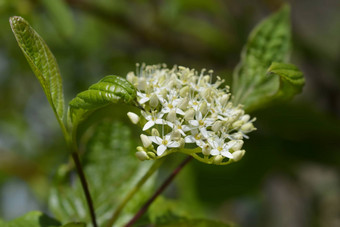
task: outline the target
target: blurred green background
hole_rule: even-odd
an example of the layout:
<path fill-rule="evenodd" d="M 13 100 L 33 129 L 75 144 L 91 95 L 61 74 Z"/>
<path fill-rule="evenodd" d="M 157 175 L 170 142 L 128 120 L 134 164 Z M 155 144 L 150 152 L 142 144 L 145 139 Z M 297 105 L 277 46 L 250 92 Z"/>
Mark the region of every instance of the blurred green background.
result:
<path fill-rule="evenodd" d="M 148 64 L 166 63 L 169 67 L 175 64 L 201 69 L 214 69 L 214 74 L 223 77 L 230 84 L 233 69 L 239 60 L 240 52 L 252 28 L 264 18 L 279 9 L 284 2 L 279 0 L 236 1 L 226 0 L 72 0 L 0 0 L 0 218 L 8 220 L 18 216 L 30 210 L 37 209 L 49 212 L 46 203 L 52 179 L 59 165 L 68 161 L 68 156 L 60 130 L 42 90 L 20 50 L 10 29 L 8 18 L 15 15 L 24 17 L 46 41 L 58 61 L 63 78 L 64 91 L 67 103 L 79 92 L 106 75 L 112 74 L 124 76 L 130 71 L 134 71 L 136 62 L 144 62 Z M 246 155 L 241 162 L 228 166 L 212 166 L 193 161 L 178 177 L 175 184 L 166 191 L 166 197 L 182 200 L 188 206 L 187 210 L 205 214 L 211 218 L 234 222 L 241 226 L 340 226 L 340 18 L 340 2 L 336 0 L 290 0 L 293 37 L 292 60 L 306 75 L 306 84 L 303 93 L 289 103 L 276 103 L 269 107 L 252 113 L 258 119 L 255 123 L 258 130 L 250 134 L 250 140 L 245 143 Z M 170 156 L 169 164 L 164 167 L 164 175 L 172 169 L 179 160 Z M 120 117 L 126 125 L 133 129 L 125 117 Z M 138 143 L 138 132 L 131 134 Z"/>

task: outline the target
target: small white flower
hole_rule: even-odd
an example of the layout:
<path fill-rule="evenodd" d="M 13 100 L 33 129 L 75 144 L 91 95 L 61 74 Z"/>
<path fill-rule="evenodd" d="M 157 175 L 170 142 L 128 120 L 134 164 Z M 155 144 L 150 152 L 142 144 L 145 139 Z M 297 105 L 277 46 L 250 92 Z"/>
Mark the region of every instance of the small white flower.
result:
<path fill-rule="evenodd" d="M 186 114 L 178 107 L 181 101 L 181 100 L 177 98 L 172 97 L 170 98 L 168 99 L 170 100 L 163 100 L 163 105 L 162 112 L 164 113 L 168 113 L 172 110 L 175 110 L 176 113 L 182 115 Z"/>
<path fill-rule="evenodd" d="M 150 113 L 142 111 L 142 114 L 147 121 L 143 128 L 143 131 L 145 131 L 152 127 L 156 124 L 165 124 L 165 120 L 162 119 L 164 113 L 158 113 L 154 112 Z"/>
<path fill-rule="evenodd" d="M 199 129 L 205 138 L 208 138 L 209 136 L 209 134 L 207 130 L 207 127 L 212 126 L 213 122 L 214 124 L 214 119 L 209 118 L 205 117 L 203 117 L 202 113 L 199 111 L 197 111 L 194 120 L 189 120 L 189 122 L 191 126 L 191 130 L 194 129 Z"/>
<path fill-rule="evenodd" d="M 219 155 L 221 155 L 225 157 L 230 158 L 232 159 L 233 157 L 232 155 L 229 151 L 230 148 L 226 142 L 225 144 L 225 140 L 221 138 L 214 138 L 209 140 L 209 144 L 211 145 L 212 149 L 210 153 L 214 156 Z"/>
<path fill-rule="evenodd" d="M 201 132 L 196 129 L 192 130 L 191 131 L 191 135 L 186 136 L 185 138 L 185 142 L 188 143 L 196 143 L 196 145 L 202 148 L 204 146 L 205 142 L 204 143 L 205 138 L 202 134 Z"/>
<path fill-rule="evenodd" d="M 180 143 L 176 141 L 171 140 L 171 135 L 167 134 L 169 135 L 165 135 L 163 138 L 156 136 L 149 136 L 150 140 L 156 144 L 160 146 L 157 147 L 157 155 L 159 156 L 163 154 L 168 148 L 178 148 L 180 145 Z"/>
<path fill-rule="evenodd" d="M 143 92 L 137 91 L 137 95 L 139 99 L 139 103 L 142 104 L 143 104 L 150 100 L 151 94 L 141 93 Z"/>

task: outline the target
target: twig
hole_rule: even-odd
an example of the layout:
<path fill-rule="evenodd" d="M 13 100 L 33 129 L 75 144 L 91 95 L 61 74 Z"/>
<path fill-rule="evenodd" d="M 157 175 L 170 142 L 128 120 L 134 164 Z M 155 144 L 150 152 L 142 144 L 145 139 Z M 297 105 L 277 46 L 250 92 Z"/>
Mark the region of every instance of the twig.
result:
<path fill-rule="evenodd" d="M 111 218 L 108 222 L 107 226 L 109 227 L 113 226 L 114 223 L 117 219 L 125 206 L 135 194 L 135 193 L 139 191 L 139 190 L 144 184 L 150 176 L 152 176 L 155 171 L 160 167 L 163 162 L 164 159 L 159 159 L 161 160 L 156 160 L 150 168 L 145 174 L 138 182 L 135 186 L 126 196 L 118 206 Z"/>
<path fill-rule="evenodd" d="M 89 190 L 87 182 L 80 162 L 78 153 L 75 151 L 76 152 L 72 152 L 72 157 L 74 162 L 80 179 L 84 193 L 86 198 L 90 213 L 93 226 L 93 227 L 97 227 L 95 212 L 94 213 L 94 208 L 91 196 Z"/>
<path fill-rule="evenodd" d="M 147 210 L 148 208 L 152 203 L 166 188 L 172 181 L 174 178 L 182 169 L 187 163 L 193 159 L 192 156 L 188 156 L 169 176 L 158 189 L 153 195 L 142 207 L 136 214 L 125 226 L 125 227 L 129 227 L 133 225 Z"/>

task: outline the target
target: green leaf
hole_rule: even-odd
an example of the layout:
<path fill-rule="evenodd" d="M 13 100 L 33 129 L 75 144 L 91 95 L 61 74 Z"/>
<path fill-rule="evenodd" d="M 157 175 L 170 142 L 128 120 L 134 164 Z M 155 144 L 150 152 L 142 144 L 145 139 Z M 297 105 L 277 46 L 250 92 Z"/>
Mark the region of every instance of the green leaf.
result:
<path fill-rule="evenodd" d="M 165 224 L 155 225 L 155 227 L 213 227 L 231 227 L 236 225 L 222 223 L 222 222 L 212 220 L 200 219 L 184 219 L 178 221 L 178 220 Z"/>
<path fill-rule="evenodd" d="M 111 216 L 119 203 L 125 196 L 135 185 L 140 178 L 144 175 L 152 163 L 150 162 L 140 162 L 134 155 L 136 145 L 131 138 L 131 130 L 120 122 L 113 122 L 109 119 L 105 120 L 88 131 L 93 132 L 91 139 L 87 142 L 83 158 L 83 162 L 85 174 L 88 180 L 89 187 L 94 203 L 97 219 L 100 226 L 106 226 L 105 224 Z M 78 178 L 70 185 L 67 180 L 72 172 L 62 170 L 59 172 L 64 172 L 64 180 L 61 180 L 60 175 L 58 181 L 51 192 L 49 200 L 49 207 L 53 214 L 59 219 L 64 222 L 72 220 L 90 223 L 91 221 L 87 211 L 86 201 Z M 118 226 L 122 226 L 129 221 L 153 191 L 154 177 L 151 177 L 136 195 L 132 198 L 124 209 L 116 224 Z"/>
<path fill-rule="evenodd" d="M 238 66 L 234 69 L 232 92 L 234 96 L 234 104 L 243 104 L 247 110 L 258 108 L 271 100 L 274 94 L 276 94 L 280 85 L 279 77 L 271 77 L 267 75 L 267 70 L 272 63 L 273 62 L 282 62 L 284 63 L 288 61 L 291 38 L 290 25 L 290 11 L 288 6 L 284 6 L 280 11 L 266 19 L 255 28 L 250 35 L 246 45 L 243 50 L 241 56 L 241 60 Z"/>
<path fill-rule="evenodd" d="M 150 220 L 153 224 L 160 224 L 169 223 L 170 221 L 181 220 L 185 217 L 186 218 L 190 218 L 193 216 L 188 212 L 185 210 L 186 204 L 178 200 L 174 200 L 168 199 L 162 196 L 159 196 L 151 205 L 148 211 L 148 213 Z"/>
<path fill-rule="evenodd" d="M 303 74 L 295 65 L 282 63 L 273 62 L 271 66 L 269 67 L 268 72 L 279 76 L 280 78 L 280 88 L 276 95 L 277 98 L 284 99 L 290 99 L 296 94 L 300 93 L 305 83 L 305 80 Z"/>
<path fill-rule="evenodd" d="M 54 1 L 48 0 L 41 0 L 42 4 L 46 7 L 47 10 L 49 15 L 57 28 L 63 36 L 68 38 L 72 36 L 74 34 L 75 26 L 71 11 L 66 3 L 62 0 L 52 0 Z"/>
<path fill-rule="evenodd" d="M 62 81 L 57 63 L 55 58 L 45 42 L 33 28 L 23 18 L 16 16 L 10 18 L 10 24 L 19 46 L 23 52 L 27 60 L 33 71 L 40 83 L 46 95 L 48 100 L 57 116 L 59 121 L 63 120 L 64 108 L 64 100 L 62 86 Z"/>
<path fill-rule="evenodd" d="M 26 214 L 7 223 L 6 227 L 57 227 L 61 225 L 59 222 L 38 211 L 32 211 Z"/>
<path fill-rule="evenodd" d="M 84 223 L 78 223 L 72 222 L 74 223 L 69 223 L 62 226 L 60 227 L 86 227 L 86 224 Z"/>
<path fill-rule="evenodd" d="M 120 77 L 114 76 L 106 76 L 97 83 L 89 87 L 89 89 L 80 93 L 69 103 L 70 109 L 70 115 L 72 123 L 78 122 L 86 118 L 89 114 L 98 109 L 106 106 L 110 104 L 121 102 L 124 103 L 131 103 L 136 100 L 136 90 L 134 86 L 125 79 Z"/>

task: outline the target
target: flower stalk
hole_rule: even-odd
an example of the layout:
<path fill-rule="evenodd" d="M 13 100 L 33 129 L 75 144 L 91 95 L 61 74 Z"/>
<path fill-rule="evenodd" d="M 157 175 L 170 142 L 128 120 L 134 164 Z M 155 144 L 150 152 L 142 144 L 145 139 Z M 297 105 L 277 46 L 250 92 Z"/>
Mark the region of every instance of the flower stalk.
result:
<path fill-rule="evenodd" d="M 184 166 L 190 162 L 193 158 L 192 156 L 188 156 L 185 160 L 180 163 L 178 167 L 174 170 L 162 184 L 158 189 L 146 202 L 142 207 L 135 215 L 125 226 L 125 227 L 129 227 L 133 225 L 147 210 L 152 203 L 167 187 L 173 180 L 178 173 L 182 170 Z"/>
<path fill-rule="evenodd" d="M 156 170 L 157 171 L 163 162 L 164 159 L 159 159 L 161 160 L 156 160 L 150 168 L 145 174 L 137 183 L 132 189 L 124 198 L 121 202 L 117 207 L 117 208 L 110 219 L 107 224 L 107 227 L 112 227 L 113 225 L 116 221 L 126 205 L 139 190 L 144 184 L 153 174 Z"/>

